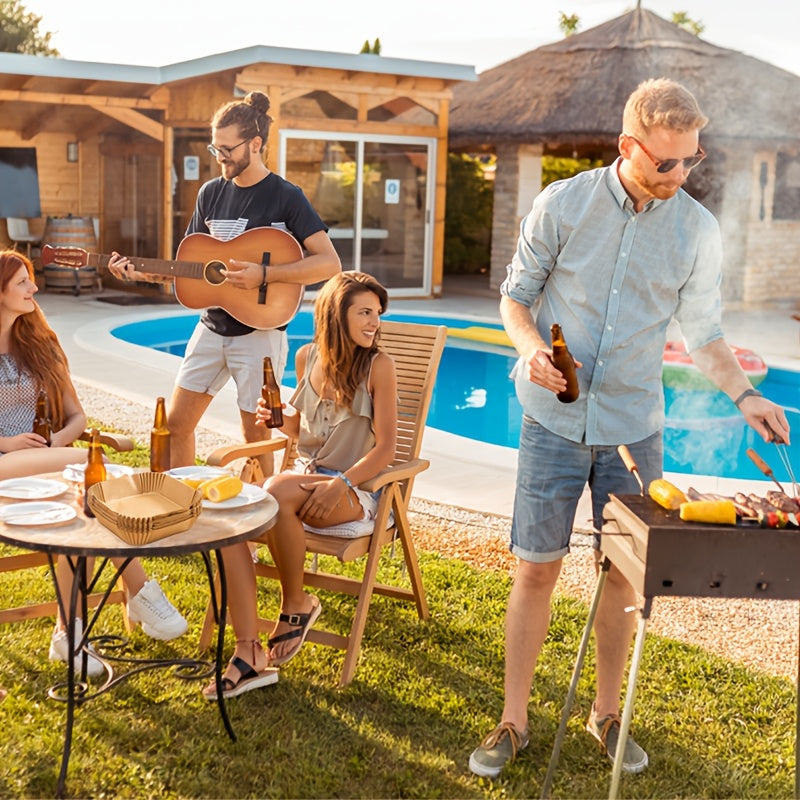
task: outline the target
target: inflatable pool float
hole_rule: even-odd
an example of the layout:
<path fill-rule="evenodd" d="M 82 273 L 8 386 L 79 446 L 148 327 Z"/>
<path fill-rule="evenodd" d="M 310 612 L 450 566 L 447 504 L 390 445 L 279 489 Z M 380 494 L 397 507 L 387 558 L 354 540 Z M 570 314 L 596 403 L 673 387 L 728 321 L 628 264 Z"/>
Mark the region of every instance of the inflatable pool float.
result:
<path fill-rule="evenodd" d="M 469 326 L 464 328 L 448 328 L 448 336 L 476 341 L 494 345 L 509 347 L 514 347 L 507 334 L 503 329 L 491 328 L 479 326 Z"/>
<path fill-rule="evenodd" d="M 667 341 L 663 355 L 662 377 L 664 385 L 676 390 L 703 391 L 718 391 L 716 386 L 698 370 L 692 361 L 682 341 Z M 760 356 L 753 351 L 748 349 L 730 346 L 738 362 L 753 386 L 758 386 L 766 377 L 768 369 L 766 364 Z"/>

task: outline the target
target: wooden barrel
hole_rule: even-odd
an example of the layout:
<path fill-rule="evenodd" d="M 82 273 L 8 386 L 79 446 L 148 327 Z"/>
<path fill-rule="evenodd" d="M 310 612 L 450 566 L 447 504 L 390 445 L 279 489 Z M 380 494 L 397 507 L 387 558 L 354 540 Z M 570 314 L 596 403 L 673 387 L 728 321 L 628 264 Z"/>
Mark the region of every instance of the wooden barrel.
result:
<path fill-rule="evenodd" d="M 56 247 L 78 247 L 93 253 L 97 246 L 94 224 L 91 217 L 48 217 L 41 242 Z M 51 264 L 44 267 L 45 288 L 49 291 L 63 291 L 70 292 L 77 296 L 83 291 L 93 291 L 101 287 L 96 267 L 84 267 L 76 269 Z"/>

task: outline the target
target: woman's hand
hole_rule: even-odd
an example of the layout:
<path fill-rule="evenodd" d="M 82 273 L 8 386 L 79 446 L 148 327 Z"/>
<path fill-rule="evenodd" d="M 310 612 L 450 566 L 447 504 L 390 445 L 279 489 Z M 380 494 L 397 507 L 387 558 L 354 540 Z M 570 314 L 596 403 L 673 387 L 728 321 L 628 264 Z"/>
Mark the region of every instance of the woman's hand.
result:
<path fill-rule="evenodd" d="M 18 450 L 23 450 L 33 448 L 47 448 L 48 446 L 44 438 L 37 434 L 31 432 L 16 435 L 11 437 L 0 437 L 0 451 L 7 453 Z"/>
<path fill-rule="evenodd" d="M 346 494 L 352 505 L 352 498 L 349 494 L 349 489 L 343 480 L 337 477 L 300 484 L 301 488 L 309 492 L 309 497 L 300 509 L 298 515 L 301 520 L 325 520 L 343 499 Z"/>
<path fill-rule="evenodd" d="M 271 409 L 266 405 L 266 401 L 261 397 L 258 401 L 256 412 L 256 424 L 266 424 L 272 417 Z M 284 410 L 286 408 L 286 404 L 282 402 L 281 406 Z"/>

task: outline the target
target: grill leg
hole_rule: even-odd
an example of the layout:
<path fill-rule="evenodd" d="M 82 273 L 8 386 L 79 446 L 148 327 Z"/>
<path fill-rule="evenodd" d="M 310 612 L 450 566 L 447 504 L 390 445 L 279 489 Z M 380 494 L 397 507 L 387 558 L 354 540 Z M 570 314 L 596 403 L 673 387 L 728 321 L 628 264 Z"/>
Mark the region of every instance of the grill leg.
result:
<path fill-rule="evenodd" d="M 584 662 L 600 598 L 611 564 L 609 558 L 604 558 L 601 570 L 578 652 L 568 692 L 563 709 L 550 760 L 540 796 L 544 800 L 549 799 L 553 779 L 560 755 L 560 750 L 562 745 Z"/>
<path fill-rule="evenodd" d="M 646 632 L 647 623 L 650 615 L 652 604 L 652 598 L 645 598 L 638 626 L 627 686 L 624 709 L 621 719 L 619 737 L 612 772 L 611 783 L 609 793 L 609 800 L 615 800 L 618 791 L 625 751 L 633 710 L 636 686 Z"/>

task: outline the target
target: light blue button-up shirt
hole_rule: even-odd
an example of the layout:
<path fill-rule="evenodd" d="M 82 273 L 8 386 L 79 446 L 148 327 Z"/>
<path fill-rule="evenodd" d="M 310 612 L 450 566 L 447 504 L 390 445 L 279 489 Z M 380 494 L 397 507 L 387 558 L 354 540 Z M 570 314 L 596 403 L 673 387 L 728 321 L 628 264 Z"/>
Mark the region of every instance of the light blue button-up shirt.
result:
<path fill-rule="evenodd" d="M 637 214 L 617 174 L 619 160 L 611 166 L 588 171 L 548 186 L 535 198 L 531 211 L 522 221 L 517 248 L 500 293 L 532 309 L 535 323 L 543 339 L 549 343 L 551 323 L 560 323 L 570 352 L 583 366 L 578 371 L 580 398 L 572 404 L 560 404 L 554 393 L 529 381 L 527 365 L 520 358 L 512 374 L 524 412 L 548 429 L 568 439 L 590 445 L 612 445 L 636 443 L 664 428 L 662 358 L 668 324 L 675 316 L 690 352 L 722 337 L 720 292 L 722 249 L 718 225 L 711 213 L 682 190 L 668 200 L 653 199 Z"/>

